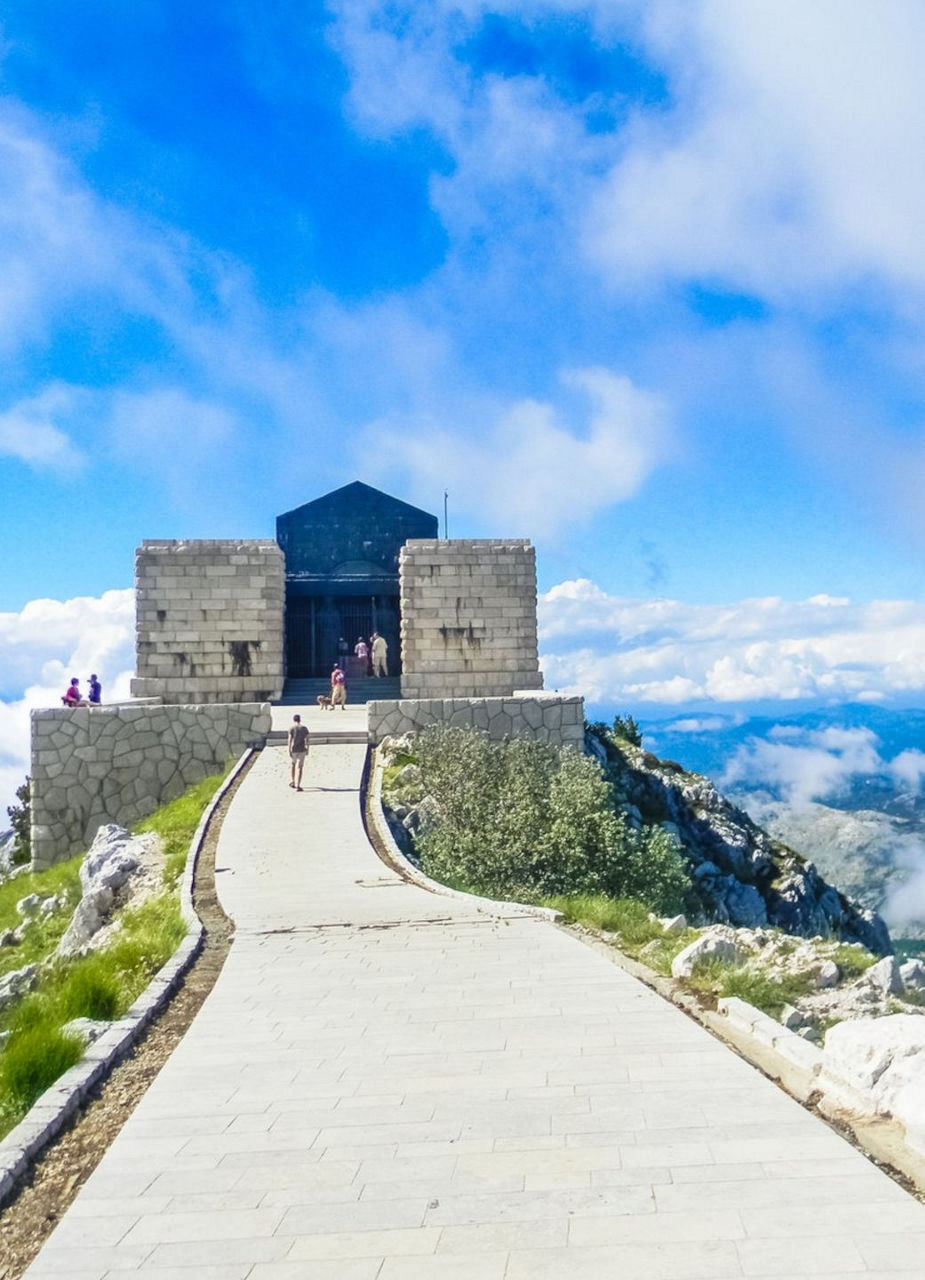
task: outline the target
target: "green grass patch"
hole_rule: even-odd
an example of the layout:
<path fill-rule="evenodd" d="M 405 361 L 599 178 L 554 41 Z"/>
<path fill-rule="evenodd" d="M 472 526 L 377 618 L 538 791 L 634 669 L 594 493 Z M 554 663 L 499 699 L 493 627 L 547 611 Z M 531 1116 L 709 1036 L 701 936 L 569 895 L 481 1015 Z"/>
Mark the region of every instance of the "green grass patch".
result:
<path fill-rule="evenodd" d="M 23 921 L 16 909 L 16 902 L 34 893 L 44 898 L 54 895 L 64 898 L 64 905 L 48 916 L 34 917 L 26 922 L 19 946 L 0 948 L 0 977 L 13 970 L 43 959 L 52 953 L 66 930 L 80 897 L 79 870 L 83 855 L 81 854 L 44 871 L 17 876 L 0 884 L 0 932 L 23 925 Z"/>
<path fill-rule="evenodd" d="M 136 833 L 155 832 L 162 838 L 164 851 L 164 884 L 172 889 L 178 884 L 183 874 L 190 843 L 203 813 L 227 774 L 222 773 L 207 777 L 190 788 L 182 795 L 136 825 L 134 829 Z"/>
<path fill-rule="evenodd" d="M 39 987 L 5 1012 L 0 1023 L 11 1034 L 0 1055 L 0 1138 L 21 1120 L 37 1097 L 82 1056 L 82 1038 L 64 1033 L 63 1026 L 78 1017 L 107 1022 L 123 1016 L 187 934 L 176 889 L 184 867 L 191 839 L 206 807 L 224 778 L 220 775 L 206 779 L 138 825 L 136 831 L 154 831 L 162 837 L 165 849 L 164 892 L 136 907 L 123 910 L 117 917 L 120 928 L 106 949 L 78 959 L 57 962 L 43 971 Z M 65 930 L 79 897 L 79 857 L 37 875 L 23 876 L 0 886 L 0 923 L 6 910 L 9 928 L 19 922 L 14 903 L 29 893 L 67 893 L 69 906 L 47 919 L 35 921 L 21 946 L 0 949 L 0 963 L 10 968 L 50 955 Z"/>
<path fill-rule="evenodd" d="M 64 1033 L 58 1028 L 40 1025 L 26 1031 L 11 1041 L 0 1059 L 0 1116 L 15 1124 L 43 1092 L 80 1059 L 83 1051 L 82 1037 Z"/>
<path fill-rule="evenodd" d="M 833 952 L 831 958 L 838 966 L 842 980 L 852 980 L 860 976 L 876 962 L 877 958 L 861 946 L 853 944 L 840 944 Z"/>
<path fill-rule="evenodd" d="M 619 933 L 623 942 L 630 946 L 637 947 L 664 936 L 663 928 L 657 920 L 650 920 L 647 905 L 632 899 L 617 899 L 605 895 L 579 894 L 575 895 L 561 895 L 544 899 L 544 904 L 560 912 L 567 921 L 608 932 Z"/>
<path fill-rule="evenodd" d="M 785 1005 L 808 993 L 812 986 L 810 975 L 787 975 L 777 980 L 748 966 L 732 965 L 714 959 L 701 961 L 687 980 L 689 986 L 700 993 L 720 997 L 737 997 L 773 1017 L 777 1017 Z"/>
<path fill-rule="evenodd" d="M 633 899 L 617 899 L 602 895 L 570 895 L 545 898 L 542 903 L 560 912 L 567 921 L 618 935 L 620 949 L 631 957 L 638 958 L 654 971 L 666 976 L 670 975 L 672 961 L 677 954 L 700 934 L 690 927 L 680 934 L 666 935 L 660 922 L 649 918 L 649 909 L 646 904 Z"/>

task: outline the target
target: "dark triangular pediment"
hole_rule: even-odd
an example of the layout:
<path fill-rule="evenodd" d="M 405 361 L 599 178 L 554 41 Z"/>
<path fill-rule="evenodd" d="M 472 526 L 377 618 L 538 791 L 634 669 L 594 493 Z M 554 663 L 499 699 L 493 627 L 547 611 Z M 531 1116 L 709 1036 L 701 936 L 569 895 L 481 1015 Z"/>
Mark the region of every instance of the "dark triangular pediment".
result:
<path fill-rule="evenodd" d="M 438 536 L 438 522 L 435 516 L 359 481 L 355 481 L 279 516 L 276 521 L 277 539 L 285 555 L 287 578 L 291 581 L 336 581 L 339 567 L 352 562 L 376 567 L 380 573 L 397 584 L 398 558 L 401 547 L 409 538 L 433 538 Z"/>
<path fill-rule="evenodd" d="M 436 524 L 437 518 L 423 510 L 357 480 L 310 501 L 278 517 L 276 523 L 289 522 L 307 514 L 319 514 L 327 517 L 342 513 L 349 517 L 362 517 L 363 513 L 374 512 L 384 515 L 390 511 L 402 519 L 421 519 Z"/>

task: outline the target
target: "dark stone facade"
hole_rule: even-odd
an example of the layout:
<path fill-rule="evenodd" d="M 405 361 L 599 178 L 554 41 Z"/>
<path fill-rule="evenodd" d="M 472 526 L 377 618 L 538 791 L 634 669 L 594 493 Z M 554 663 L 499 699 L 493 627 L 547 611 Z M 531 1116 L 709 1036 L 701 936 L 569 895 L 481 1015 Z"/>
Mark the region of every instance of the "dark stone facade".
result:
<path fill-rule="evenodd" d="M 437 538 L 438 518 L 358 481 L 277 517 L 277 538 L 286 562 L 286 669 L 290 678 L 328 675 L 344 640 L 351 655 L 358 637 L 378 631 L 388 642 L 390 674 L 400 674 L 399 552 L 409 538 Z"/>

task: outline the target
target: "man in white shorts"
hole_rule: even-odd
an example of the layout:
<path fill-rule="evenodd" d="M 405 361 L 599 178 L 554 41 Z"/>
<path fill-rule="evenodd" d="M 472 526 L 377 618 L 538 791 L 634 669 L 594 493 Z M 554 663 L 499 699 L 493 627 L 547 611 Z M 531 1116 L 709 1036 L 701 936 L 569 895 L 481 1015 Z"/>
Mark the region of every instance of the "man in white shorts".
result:
<path fill-rule="evenodd" d="M 288 745 L 291 764 L 289 786 L 299 791 L 303 791 L 301 785 L 304 765 L 309 749 L 309 729 L 301 723 L 301 718 L 299 714 L 295 714 L 288 732 Z"/>

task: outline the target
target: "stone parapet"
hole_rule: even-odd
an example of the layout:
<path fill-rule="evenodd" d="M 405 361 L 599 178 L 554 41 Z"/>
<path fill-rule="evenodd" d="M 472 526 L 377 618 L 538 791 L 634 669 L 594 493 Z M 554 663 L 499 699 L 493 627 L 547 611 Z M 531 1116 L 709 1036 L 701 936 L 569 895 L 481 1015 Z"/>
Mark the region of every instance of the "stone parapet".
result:
<path fill-rule="evenodd" d="M 181 703 L 262 701 L 279 698 L 283 686 L 285 582 L 283 554 L 274 540 L 197 540 L 189 541 L 144 541 L 136 553 L 136 675 L 131 687 L 136 696 L 158 696 Z"/>
<path fill-rule="evenodd" d="M 584 745 L 584 707 L 582 698 L 542 693 L 534 695 L 529 694 L 513 697 L 487 697 L 429 698 L 371 701 L 367 708 L 369 741 L 377 745 L 384 737 L 419 732 L 435 723 L 484 730 L 493 741 L 510 737 L 521 737 L 582 750 Z"/>
<path fill-rule="evenodd" d="M 268 702 L 198 705 L 130 705 L 32 711 L 31 796 L 33 869 L 42 869 L 90 846 L 98 826 L 109 821 L 128 827 L 208 775 L 222 770 L 249 746 L 264 744 L 271 729 L 271 710 Z"/>
<path fill-rule="evenodd" d="M 420 539 L 406 541 L 400 559 L 403 670 L 402 693 L 405 698 L 505 696 L 517 689 L 543 688 L 537 653 L 536 581 L 535 552 L 530 542 L 519 539 L 438 540 Z"/>

